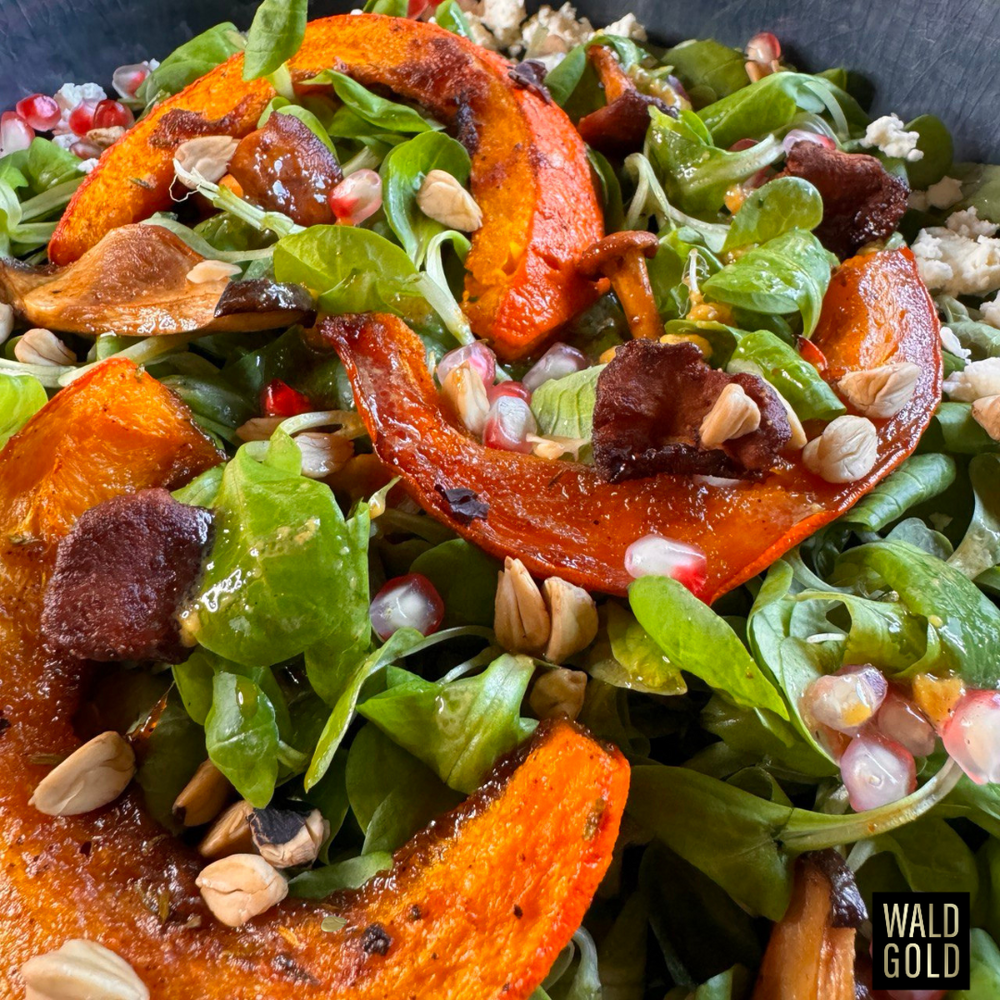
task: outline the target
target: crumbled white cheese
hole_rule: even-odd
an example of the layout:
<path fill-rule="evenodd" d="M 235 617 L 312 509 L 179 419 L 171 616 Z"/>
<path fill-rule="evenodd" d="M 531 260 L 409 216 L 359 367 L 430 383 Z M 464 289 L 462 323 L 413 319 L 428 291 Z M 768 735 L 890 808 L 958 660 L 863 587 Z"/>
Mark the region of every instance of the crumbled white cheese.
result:
<path fill-rule="evenodd" d="M 983 302 L 980 308 L 982 322 L 1000 330 L 1000 294 L 991 300 Z"/>
<path fill-rule="evenodd" d="M 72 146 L 80 139 L 72 131 L 53 135 L 51 141 L 60 148 L 68 150 Z"/>
<path fill-rule="evenodd" d="M 564 58 L 567 53 L 577 45 L 587 42 L 594 34 L 594 28 L 586 17 L 577 20 L 575 8 L 567 1 L 557 10 L 549 6 L 544 6 L 524 24 L 520 43 L 524 50 L 524 59 L 539 59 L 550 69 Z"/>
<path fill-rule="evenodd" d="M 962 188 L 960 180 L 945 176 L 937 183 L 929 187 L 924 191 L 911 191 L 908 202 L 910 208 L 920 211 L 926 211 L 931 208 L 944 209 L 951 207 L 962 199 Z"/>
<path fill-rule="evenodd" d="M 973 206 L 968 209 L 955 212 L 950 215 L 945 224 L 948 229 L 970 239 L 981 236 L 991 237 L 995 236 L 999 227 L 990 221 L 979 219 L 977 207 Z"/>
<path fill-rule="evenodd" d="M 943 324 L 940 329 L 940 337 L 943 349 L 956 356 L 964 360 L 968 360 L 971 356 L 971 351 L 963 347 L 961 343 L 951 328 Z"/>
<path fill-rule="evenodd" d="M 492 51 L 500 51 L 500 46 L 498 41 L 475 13 L 467 12 L 464 17 L 469 26 L 472 40 L 477 44 Z"/>
<path fill-rule="evenodd" d="M 77 106 L 85 100 L 103 101 L 107 96 L 105 90 L 96 83 L 86 83 L 81 85 L 66 83 L 55 93 L 54 98 L 60 109 L 61 115 L 59 123 L 54 127 L 53 132 L 56 135 L 64 134 L 71 131 L 68 124 L 69 115 Z"/>
<path fill-rule="evenodd" d="M 632 13 L 627 13 L 620 19 L 606 26 L 601 32 L 605 34 L 625 37 L 640 42 L 647 42 L 648 36 L 645 28 Z"/>
<path fill-rule="evenodd" d="M 921 231 L 911 247 L 922 279 L 931 291 L 942 291 L 952 296 L 981 295 L 1000 288 L 1000 240 L 984 234 L 971 238 L 949 227 L 931 227 Z"/>
<path fill-rule="evenodd" d="M 481 0 L 472 12 L 493 35 L 501 48 L 508 48 L 518 40 L 521 34 L 521 26 L 527 15 L 524 0 Z"/>
<path fill-rule="evenodd" d="M 984 397 L 1000 394 L 1000 358 L 995 357 L 969 363 L 960 371 L 952 373 L 944 382 L 943 387 L 950 399 L 965 402 L 971 402 Z"/>
<path fill-rule="evenodd" d="M 916 148 L 920 137 L 917 131 L 906 131 L 902 121 L 895 113 L 875 119 L 868 127 L 861 144 L 866 147 L 876 147 L 890 157 L 901 158 L 911 162 L 917 161 L 923 157 L 923 151 Z"/>

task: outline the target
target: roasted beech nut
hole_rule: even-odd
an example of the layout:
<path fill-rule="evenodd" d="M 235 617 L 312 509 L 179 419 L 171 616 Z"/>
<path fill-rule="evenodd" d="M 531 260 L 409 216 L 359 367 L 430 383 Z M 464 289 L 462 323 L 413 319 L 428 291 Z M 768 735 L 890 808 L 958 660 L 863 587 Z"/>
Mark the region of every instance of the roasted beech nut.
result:
<path fill-rule="evenodd" d="M 26 985 L 26 1000 L 87 1000 L 94 997 L 103 1000 L 149 1000 L 150 992 L 131 966 L 115 953 L 94 941 L 79 938 L 67 941 L 58 949 L 35 956 L 23 964 L 20 971 Z"/>
<path fill-rule="evenodd" d="M 593 431 L 594 459 L 598 473 L 609 483 L 661 474 L 690 475 L 697 474 L 731 478 L 758 478 L 774 467 L 792 434 L 783 405 L 760 377 L 743 373 L 732 375 L 708 367 L 694 343 L 662 344 L 646 340 L 636 340 L 621 346 L 598 378 Z M 733 406 L 740 405 L 738 427 L 716 411 L 724 392 Z M 705 446 L 701 434 L 711 432 L 711 446 Z M 752 402 L 755 413 L 742 404 Z M 733 437 L 729 435 L 745 429 L 746 433 Z"/>
<path fill-rule="evenodd" d="M 907 208 L 909 189 L 904 181 L 888 173 L 877 158 L 866 154 L 847 153 L 808 141 L 800 141 L 793 146 L 787 156 L 785 168 L 778 176 L 800 177 L 812 183 L 821 193 L 824 208 L 823 219 L 815 231 L 822 244 L 843 260 L 868 243 L 884 239 L 893 233 Z"/>
<path fill-rule="evenodd" d="M 220 858 L 235 854 L 252 852 L 253 842 L 248 820 L 253 810 L 252 805 L 244 800 L 240 800 L 224 811 L 212 825 L 198 847 L 199 854 L 206 858 Z"/>
<path fill-rule="evenodd" d="M 232 787 L 227 779 L 210 760 L 206 760 L 200 766 L 173 803 L 172 811 L 176 818 L 186 827 L 200 826 L 211 822 L 223 808 L 232 791 Z"/>
<path fill-rule="evenodd" d="M 264 858 L 251 854 L 235 854 L 209 864 L 197 877 L 196 883 L 208 907 L 219 921 L 229 927 L 239 927 L 283 900 L 288 894 L 288 883 Z"/>
<path fill-rule="evenodd" d="M 241 185 L 246 199 L 266 210 L 281 212 L 303 226 L 334 224 L 336 220 L 328 201 L 328 195 L 343 178 L 343 173 L 332 152 L 302 121 L 292 115 L 273 112 L 263 127 L 251 133 L 239 143 L 229 165 L 229 174 Z"/>
<path fill-rule="evenodd" d="M 205 509 L 179 503 L 165 489 L 151 489 L 115 497 L 84 512 L 68 535 L 59 542 L 55 568 L 44 594 L 41 627 L 43 638 L 53 648 L 69 656 L 100 661 L 151 660 L 173 663 L 181 662 L 189 655 L 181 640 L 176 611 L 199 576 L 211 533 L 211 513 Z"/>
<path fill-rule="evenodd" d="M 252 840 L 260 855 L 275 868 L 280 869 L 311 863 L 316 860 L 323 843 L 329 834 L 329 825 L 317 809 L 307 812 L 270 806 L 263 809 L 255 809 L 249 814 L 248 819 Z"/>
<path fill-rule="evenodd" d="M 45 776 L 35 789 L 30 802 L 38 811 L 51 816 L 70 816 L 83 814 L 107 805 L 118 798 L 131 781 L 136 769 L 134 753 L 129 743 L 116 732 L 110 731 L 99 735 L 77 749 Z"/>

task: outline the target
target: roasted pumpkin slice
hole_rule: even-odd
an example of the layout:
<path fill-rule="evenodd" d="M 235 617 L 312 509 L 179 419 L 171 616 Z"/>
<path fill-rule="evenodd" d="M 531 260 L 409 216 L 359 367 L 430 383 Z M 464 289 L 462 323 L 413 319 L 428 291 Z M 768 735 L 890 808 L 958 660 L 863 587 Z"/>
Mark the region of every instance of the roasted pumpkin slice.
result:
<path fill-rule="evenodd" d="M 335 65 L 361 83 L 383 87 L 420 104 L 455 130 L 472 155 L 472 191 L 483 211 L 483 227 L 473 235 L 464 305 L 475 332 L 493 341 L 503 358 L 523 357 L 594 298 L 593 286 L 580 277 L 574 264 L 584 249 L 603 234 L 602 218 L 582 140 L 562 110 L 511 80 L 507 61 L 431 24 L 377 15 L 334 16 L 309 23 L 300 51 L 289 63 L 296 81 L 303 81 Z M 239 137 L 249 133 L 274 92 L 267 80 L 242 81 L 242 55 L 237 55 L 159 106 L 103 155 L 99 164 L 77 191 L 50 243 L 49 258 L 62 265 L 77 259 L 113 228 L 139 221 L 170 204 L 173 152 L 181 138 L 160 127 L 170 112 L 181 108 L 220 123 L 216 129 Z"/>
<path fill-rule="evenodd" d="M 70 723 L 88 674 L 79 663 L 53 660 L 39 639 L 42 589 L 54 563 L 56 545 L 83 511 L 117 494 L 156 486 L 177 487 L 221 458 L 174 395 L 126 361 L 111 359 L 57 395 L 0 453 L 0 767 L 0 978 L 11 996 L 23 988 L 18 970 L 27 959 L 84 937 L 108 947 L 130 963 L 158 1000 L 336 997 L 361 1000 L 457 1000 L 472 996 L 524 1000 L 533 992 L 579 924 L 610 861 L 628 790 L 628 767 L 619 752 L 604 748 L 571 723 L 547 724 L 500 766 L 476 794 L 398 852 L 392 869 L 360 889 L 317 903 L 289 901 L 236 931 L 214 921 L 194 885 L 202 859 L 146 816 L 138 793 L 91 814 L 51 819 L 28 804 L 51 759 L 71 752 L 80 742 Z M 326 916 L 339 916 L 335 932 L 322 930 Z"/>
<path fill-rule="evenodd" d="M 487 448 L 450 422 L 425 364 L 423 343 L 400 319 L 385 315 L 332 318 L 321 323 L 318 336 L 337 350 L 351 377 L 357 403 L 380 459 L 402 477 L 412 495 L 428 512 L 492 554 L 517 556 L 538 576 L 557 575 L 594 591 L 624 594 L 631 580 L 625 569 L 625 549 L 649 532 L 699 546 L 707 556 L 708 576 L 698 595 L 708 602 L 755 575 L 808 535 L 844 512 L 911 453 L 931 418 L 941 394 L 941 361 L 938 318 L 908 250 L 852 258 L 834 276 L 814 340 L 826 354 L 833 376 L 898 360 L 917 363 L 922 369 L 912 399 L 893 418 L 877 420 L 878 458 L 869 474 L 850 484 L 829 484 L 804 468 L 800 459 L 785 461 L 761 482 L 721 483 L 695 477 L 665 475 L 613 484 L 603 481 L 592 467 Z M 451 509 L 448 490 L 471 489 L 489 512 L 472 520 Z"/>

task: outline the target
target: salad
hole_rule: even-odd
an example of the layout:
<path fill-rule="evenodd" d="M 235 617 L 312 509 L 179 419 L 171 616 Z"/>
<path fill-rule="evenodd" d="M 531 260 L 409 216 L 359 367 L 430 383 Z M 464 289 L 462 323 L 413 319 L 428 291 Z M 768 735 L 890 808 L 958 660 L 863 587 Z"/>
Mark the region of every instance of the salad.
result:
<path fill-rule="evenodd" d="M 952 1000 L 1000 996 L 1000 167 L 954 162 L 948 126 L 933 116 L 872 118 L 853 95 L 848 71 L 802 72 L 766 31 L 738 50 L 706 38 L 662 48 L 631 15 L 599 31 L 567 5 L 528 16 L 518 0 L 371 0 L 364 11 L 308 22 L 305 0 L 263 0 L 247 34 L 221 23 L 162 58 L 115 71 L 111 94 L 94 82 L 25 97 L 0 120 L 0 758 L 9 778 L 0 792 L 0 955 L 10 989 L 41 997 L 505 997 L 509 1000 L 915 1000 L 945 993 L 873 989 L 868 912 L 873 891 L 964 892 L 971 898 L 971 987 Z"/>

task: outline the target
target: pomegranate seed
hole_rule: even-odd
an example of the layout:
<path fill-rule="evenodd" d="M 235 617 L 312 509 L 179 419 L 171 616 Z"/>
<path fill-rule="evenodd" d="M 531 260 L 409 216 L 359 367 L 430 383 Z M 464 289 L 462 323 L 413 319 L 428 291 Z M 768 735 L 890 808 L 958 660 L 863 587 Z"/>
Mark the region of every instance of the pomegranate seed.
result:
<path fill-rule="evenodd" d="M 438 631 L 444 616 L 444 603 L 431 581 L 421 574 L 409 574 L 389 580 L 379 591 L 370 604 L 369 613 L 374 632 L 384 641 L 399 629 L 405 627 L 414 628 L 426 636 Z"/>
<path fill-rule="evenodd" d="M 413 19 L 419 18 L 430 5 L 429 0 L 409 0 L 408 4 L 407 17 Z"/>
<path fill-rule="evenodd" d="M 138 89 L 148 76 L 151 71 L 147 63 L 123 65 L 114 71 L 112 83 L 117 93 L 123 98 L 134 98 Z"/>
<path fill-rule="evenodd" d="M 866 732 L 851 741 L 840 760 L 841 777 L 847 790 L 851 806 L 857 813 L 893 803 L 912 793 L 916 787 L 915 761 L 911 753 L 901 745 L 875 732 Z"/>
<path fill-rule="evenodd" d="M 96 106 L 93 117 L 93 128 L 98 129 L 119 127 L 128 128 L 134 124 L 134 117 L 131 111 L 121 103 L 112 99 L 106 99 L 99 102 Z"/>
<path fill-rule="evenodd" d="M 844 667 L 835 674 L 821 676 L 810 684 L 804 694 L 803 699 L 806 711 L 815 721 L 836 731 L 853 735 L 875 715 L 886 696 L 887 683 L 880 671 L 869 665 Z"/>
<path fill-rule="evenodd" d="M 315 407 L 308 398 L 279 379 L 274 379 L 265 386 L 261 394 L 261 408 L 265 416 L 290 417 L 313 411 Z"/>
<path fill-rule="evenodd" d="M 522 382 L 510 380 L 487 386 L 487 395 L 488 399 L 491 404 L 498 398 L 506 396 L 522 399 L 526 403 L 530 404 L 532 393 L 526 388 Z"/>
<path fill-rule="evenodd" d="M 743 138 L 738 140 L 729 147 L 729 151 L 743 151 L 753 147 L 758 144 L 758 140 L 750 138 Z"/>
<path fill-rule="evenodd" d="M 38 131 L 49 131 L 60 121 L 61 111 L 54 98 L 38 93 L 36 93 L 18 102 L 16 106 L 16 112 L 34 129 Z"/>
<path fill-rule="evenodd" d="M 924 714 L 896 688 L 890 686 L 885 699 L 875 717 L 875 726 L 881 734 L 899 743 L 915 756 L 926 756 L 933 752 L 936 742 L 936 734 L 931 724 Z"/>
<path fill-rule="evenodd" d="M 99 158 L 103 152 L 102 148 L 95 143 L 86 139 L 82 139 L 75 142 L 69 147 L 70 151 L 81 160 L 86 160 Z"/>
<path fill-rule="evenodd" d="M 747 44 L 745 52 L 748 59 L 767 67 L 781 58 L 781 44 L 775 35 L 769 32 L 760 32 L 751 38 Z"/>
<path fill-rule="evenodd" d="M 546 381 L 567 376 L 590 366 L 589 359 L 580 351 L 564 343 L 556 343 L 551 347 L 523 378 L 523 384 L 529 391 L 533 392 Z"/>
<path fill-rule="evenodd" d="M 951 717 L 943 726 L 942 737 L 946 751 L 976 784 L 1000 783 L 1000 691 L 973 690 L 967 692 L 957 704 Z"/>
<path fill-rule="evenodd" d="M 94 117 L 96 109 L 101 102 L 94 99 L 85 99 L 69 113 L 68 122 L 70 130 L 77 135 L 82 137 L 94 128 Z"/>
<path fill-rule="evenodd" d="M 793 147 L 800 142 L 807 142 L 822 146 L 829 149 L 836 149 L 836 143 L 828 136 L 800 128 L 789 130 L 783 139 L 782 144 L 786 154 L 790 153 Z"/>
<path fill-rule="evenodd" d="M 382 204 L 382 182 L 379 174 L 372 170 L 364 169 L 355 172 L 339 183 L 329 194 L 329 204 L 339 224 L 358 225 L 379 210 Z"/>
<path fill-rule="evenodd" d="M 625 567 L 630 576 L 637 579 L 644 576 L 655 575 L 673 578 L 696 594 L 704 584 L 707 576 L 707 563 L 705 555 L 697 546 L 653 534 L 649 534 L 633 542 L 627 549 L 625 555 Z"/>
<path fill-rule="evenodd" d="M 0 117 L 0 156 L 5 156 L 17 152 L 28 149 L 34 137 L 34 130 L 21 116 L 14 112 L 4 112 Z"/>
<path fill-rule="evenodd" d="M 442 385 L 449 373 L 460 365 L 467 362 L 482 378 L 484 385 L 489 386 L 494 382 L 496 373 L 496 358 L 494 352 L 482 342 L 477 342 L 457 348 L 445 354 L 437 365 L 436 374 L 439 381 Z"/>
<path fill-rule="evenodd" d="M 492 402 L 488 411 L 483 431 L 483 442 L 488 447 L 508 451 L 531 453 L 532 444 L 527 440 L 528 435 L 537 434 L 537 424 L 531 410 L 526 401 L 515 395 L 501 395 Z"/>
<path fill-rule="evenodd" d="M 797 348 L 799 353 L 802 358 L 812 364 L 821 374 L 826 372 L 827 366 L 827 360 L 825 354 L 812 341 L 800 336 L 797 340 Z"/>

